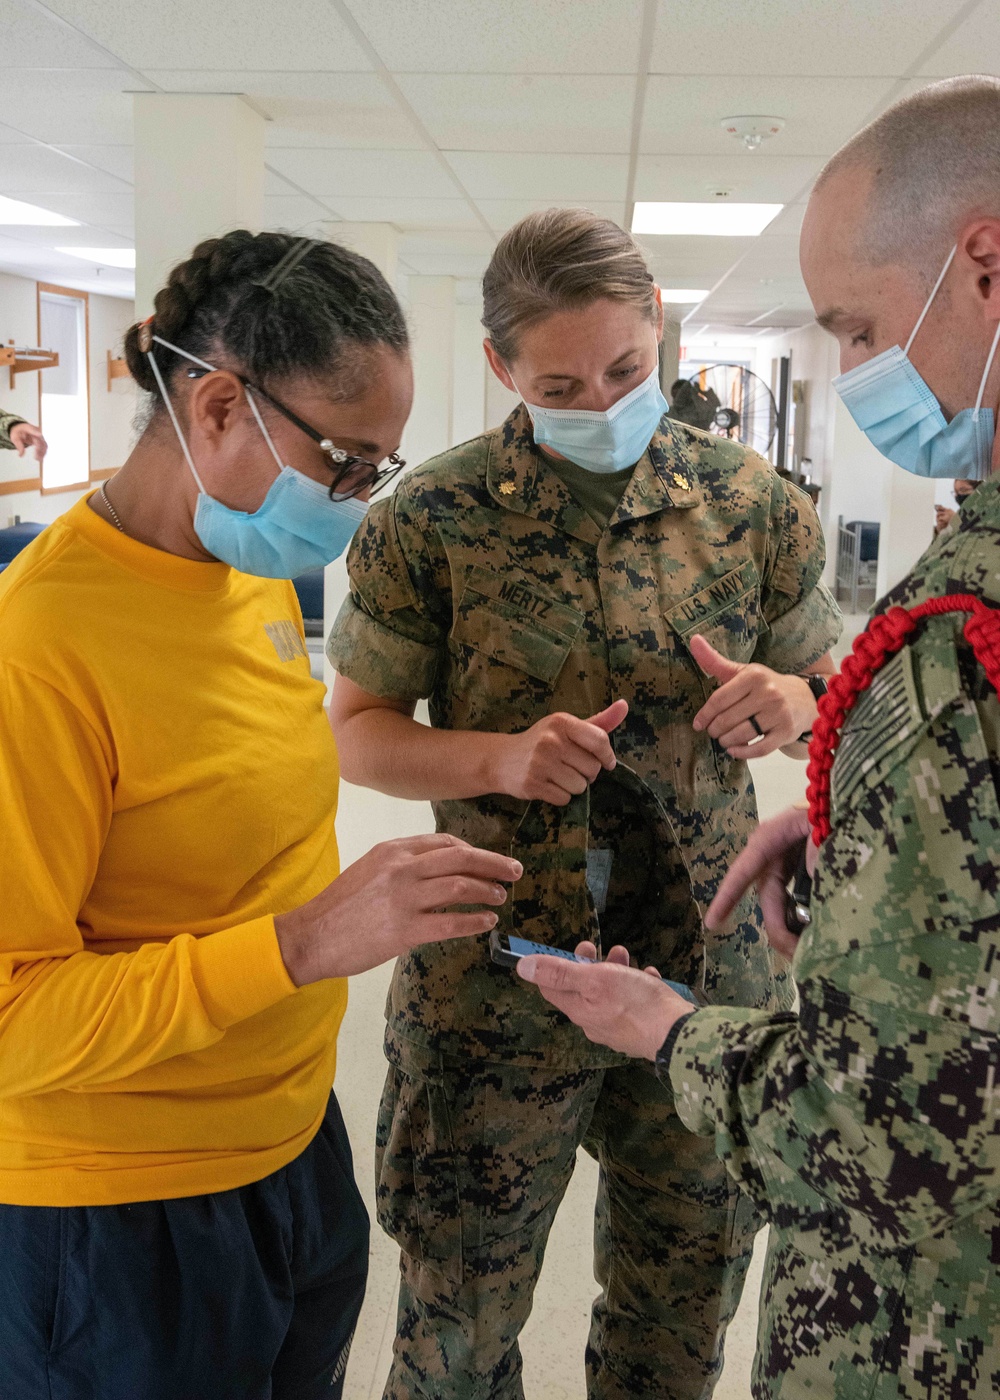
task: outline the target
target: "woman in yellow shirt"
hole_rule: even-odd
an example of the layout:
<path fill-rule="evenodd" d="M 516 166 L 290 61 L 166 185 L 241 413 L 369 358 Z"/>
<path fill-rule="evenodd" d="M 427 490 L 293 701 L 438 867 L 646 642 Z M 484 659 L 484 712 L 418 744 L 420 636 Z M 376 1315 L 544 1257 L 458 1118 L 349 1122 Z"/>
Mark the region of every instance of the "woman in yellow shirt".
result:
<path fill-rule="evenodd" d="M 367 1226 L 332 1085 L 347 977 L 425 942 L 483 932 L 497 922 L 494 912 L 448 913 L 450 905 L 500 905 L 515 863 L 442 835 L 384 843 L 340 875 L 334 829 L 339 768 L 318 682 L 312 680 L 291 576 L 331 561 L 348 544 L 370 495 L 402 467 L 395 454 L 413 395 L 405 322 L 393 292 L 370 262 L 333 244 L 239 231 L 201 244 L 156 297 L 154 317 L 129 332 L 125 348 L 132 375 L 153 396 L 148 426 L 115 479 L 50 526 L 2 576 L 0 591 L 0 1393 L 17 1400 L 302 1400 L 339 1395 L 367 1267 Z"/>

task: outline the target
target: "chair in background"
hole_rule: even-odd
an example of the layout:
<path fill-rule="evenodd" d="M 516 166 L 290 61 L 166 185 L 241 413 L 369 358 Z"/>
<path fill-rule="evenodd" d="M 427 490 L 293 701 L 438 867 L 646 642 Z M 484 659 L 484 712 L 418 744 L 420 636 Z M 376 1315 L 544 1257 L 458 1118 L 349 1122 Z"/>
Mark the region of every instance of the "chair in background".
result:
<path fill-rule="evenodd" d="M 876 587 L 880 529 L 879 522 L 853 521 L 845 525 L 842 515 L 838 521 L 838 542 L 835 587 L 837 602 L 847 602 L 849 613 L 856 614 L 859 610 L 859 595 L 862 589 L 871 590 L 872 596 L 869 606 L 874 604 Z"/>
<path fill-rule="evenodd" d="M 41 533 L 45 526 L 35 522 L 23 522 L 0 530 L 0 574 L 28 544 Z"/>

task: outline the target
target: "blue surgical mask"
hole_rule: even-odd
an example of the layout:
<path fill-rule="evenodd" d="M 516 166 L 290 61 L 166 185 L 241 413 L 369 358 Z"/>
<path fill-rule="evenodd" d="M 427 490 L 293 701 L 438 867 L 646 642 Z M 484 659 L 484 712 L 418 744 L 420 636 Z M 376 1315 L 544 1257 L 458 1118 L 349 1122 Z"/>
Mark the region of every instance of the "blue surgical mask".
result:
<path fill-rule="evenodd" d="M 1000 339 L 1000 325 L 993 340 L 974 407 L 964 409 L 947 421 L 933 392 L 909 359 L 909 351 L 956 254 L 957 245 L 951 251 L 904 349 L 897 345 L 834 379 L 832 384 L 859 428 L 882 455 L 909 472 L 923 477 L 983 480 L 990 474 L 995 425 L 994 410 L 981 407 L 986 385 Z"/>
<path fill-rule="evenodd" d="M 186 460 L 200 491 L 194 517 L 194 530 L 207 552 L 243 573 L 268 578 L 290 579 L 310 570 L 325 567 L 345 551 L 367 511 L 366 503 L 357 499 L 331 500 L 327 487 L 282 463 L 249 387 L 243 386 L 251 409 L 279 470 L 260 507 L 253 513 L 234 510 L 207 493 L 196 468 L 152 351 L 147 355 Z M 215 367 L 154 335 L 154 340 L 209 371 Z"/>
<path fill-rule="evenodd" d="M 523 402 L 532 420 L 535 444 L 547 446 L 582 468 L 598 473 L 608 474 L 620 471 L 636 463 L 647 448 L 667 407 L 659 385 L 658 365 L 642 383 L 605 411 L 555 409 Z"/>

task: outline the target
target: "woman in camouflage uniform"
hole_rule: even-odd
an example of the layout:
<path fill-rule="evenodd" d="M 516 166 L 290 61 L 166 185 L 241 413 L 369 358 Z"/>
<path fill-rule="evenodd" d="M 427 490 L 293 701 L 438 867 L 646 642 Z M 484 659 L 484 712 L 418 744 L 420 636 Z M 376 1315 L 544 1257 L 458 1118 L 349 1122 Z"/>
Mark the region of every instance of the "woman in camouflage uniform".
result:
<path fill-rule="evenodd" d="M 777 1008 L 781 999 L 752 898 L 704 945 L 700 915 L 757 818 L 745 758 L 795 744 L 816 715 L 814 692 L 801 673 L 831 669 L 827 652 L 840 633 L 839 612 L 820 582 L 825 550 L 811 502 L 745 447 L 662 417 L 657 348 L 663 321 L 659 293 L 634 241 L 614 224 L 580 211 L 552 211 L 525 219 L 502 239 L 484 280 L 486 351 L 495 374 L 525 400 L 501 427 L 448 452 L 406 477 L 392 498 L 373 507 L 351 550 L 351 594 L 333 632 L 329 654 L 339 673 L 331 710 L 346 778 L 404 797 L 434 800 L 439 828 L 521 859 L 526 871 L 504 916 L 530 924 L 550 943 L 573 946 L 595 911 L 586 888 L 586 851 L 606 857 L 608 905 L 649 902 L 638 881 L 651 867 L 651 833 L 658 833 L 657 916 L 639 952 L 679 980 L 699 982 L 709 1000 Z M 379 1132 L 379 1220 L 403 1248 L 399 1332 L 387 1396 L 509 1400 L 522 1394 L 517 1336 L 527 1316 L 549 1229 L 582 1143 L 602 1165 L 596 1227 L 597 1298 L 587 1358 L 590 1397 L 707 1397 L 721 1368 L 723 1332 L 739 1298 L 757 1218 L 704 1143 L 686 1134 L 650 1067 L 596 1047 L 493 962 L 485 939 L 425 949 L 399 962 L 388 1006 L 388 1077 Z M 622 799 L 611 777 L 617 756 L 637 777 L 642 800 Z M 414 705 L 429 697 L 431 728 L 413 720 Z"/>

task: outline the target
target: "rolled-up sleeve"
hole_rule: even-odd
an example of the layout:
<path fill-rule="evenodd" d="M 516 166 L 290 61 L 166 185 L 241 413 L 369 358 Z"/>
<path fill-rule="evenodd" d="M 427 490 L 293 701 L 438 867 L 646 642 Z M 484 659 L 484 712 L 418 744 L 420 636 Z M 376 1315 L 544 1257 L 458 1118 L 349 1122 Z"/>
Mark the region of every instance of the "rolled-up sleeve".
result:
<path fill-rule="evenodd" d="M 373 507 L 353 543 L 348 558 L 350 592 L 334 624 L 326 649 L 332 667 L 364 690 L 387 699 L 414 702 L 431 694 L 446 642 L 448 625 L 441 606 L 437 574 L 425 537 L 403 486 L 389 498 Z"/>

